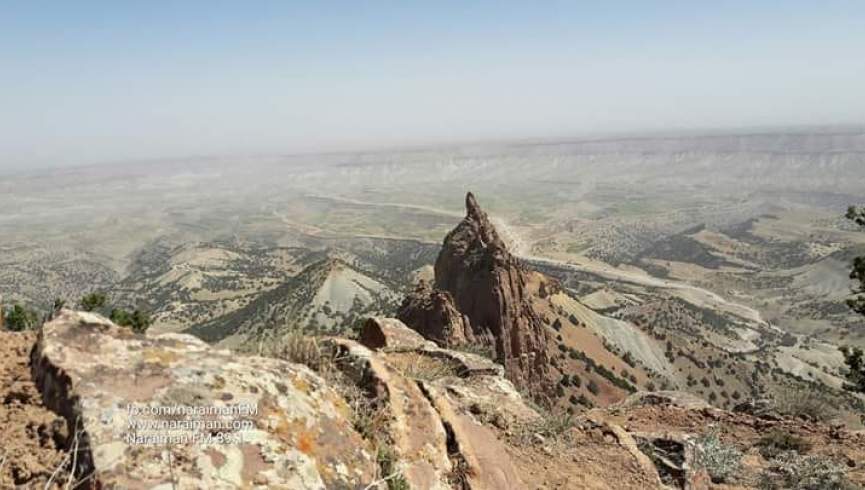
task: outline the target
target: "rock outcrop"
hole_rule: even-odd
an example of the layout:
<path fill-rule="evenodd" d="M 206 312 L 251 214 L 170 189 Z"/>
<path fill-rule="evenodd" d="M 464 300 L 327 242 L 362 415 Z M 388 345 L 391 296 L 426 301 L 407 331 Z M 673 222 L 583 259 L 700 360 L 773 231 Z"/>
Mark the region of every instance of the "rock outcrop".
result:
<path fill-rule="evenodd" d="M 527 289 L 528 273 L 518 259 L 511 254 L 485 212 L 481 208 L 470 192 L 466 197 L 466 217 L 446 237 L 435 265 L 435 282 L 433 290 L 417 292 L 408 298 L 401 309 L 399 317 L 426 337 L 442 345 L 466 343 L 494 348 L 496 360 L 504 365 L 508 376 L 516 385 L 539 392 L 545 384 L 549 371 L 549 355 L 547 351 L 547 334 L 540 317 L 533 307 Z"/>
<path fill-rule="evenodd" d="M 417 332 L 406 327 L 404 323 L 397 319 L 376 317 L 371 317 L 365 322 L 360 334 L 359 342 L 365 346 L 372 349 L 403 350 L 418 349 L 427 346 L 434 345 L 431 341 L 426 339 Z"/>
<path fill-rule="evenodd" d="M 403 472 L 411 488 L 460 488 L 466 490 L 514 490 L 527 488 L 518 473 L 507 451 L 507 444 L 499 439 L 495 431 L 480 421 L 477 415 L 480 406 L 494 415 L 490 418 L 502 421 L 500 425 L 515 424 L 538 419 L 539 415 L 524 402 L 512 383 L 504 378 L 501 366 L 477 355 L 452 351 L 415 342 L 404 342 L 414 332 L 396 319 L 371 319 L 365 330 L 387 325 L 387 338 L 404 340 L 386 342 L 387 348 L 378 342 L 365 346 L 346 339 L 330 339 L 339 349 L 338 358 L 349 361 L 355 381 L 373 384 L 375 391 L 386 401 L 393 417 L 389 428 L 395 448 L 406 466 Z M 441 458 L 442 453 L 448 457 L 444 463 Z"/>
<path fill-rule="evenodd" d="M 64 310 L 56 319 L 44 325 L 32 355 L 33 376 L 47 406 L 66 418 L 77 457 L 75 471 L 95 488 L 261 488 L 304 489 L 361 488 L 375 479 L 377 467 L 375 452 L 352 426 L 346 401 L 307 367 L 275 359 L 235 355 L 225 350 L 216 350 L 192 336 L 180 334 L 142 336 L 115 325 L 98 315 Z"/>
<path fill-rule="evenodd" d="M 493 339 L 486 335 L 475 336 L 471 328 L 469 318 L 458 310 L 450 293 L 445 291 L 431 289 L 426 283 L 420 283 L 415 290 L 406 296 L 397 314 L 398 318 L 428 339 L 432 340 L 441 346 L 456 347 L 464 345 L 481 343 L 487 345 L 493 345 Z"/>
<path fill-rule="evenodd" d="M 341 489 L 494 490 L 555 488 L 631 490 L 681 488 L 750 488 L 775 465 L 757 450 L 767 433 L 781 433 L 803 440 L 807 457 L 826 458 L 843 468 L 853 485 L 865 483 L 865 434 L 799 419 L 783 418 L 772 420 L 711 408 L 680 392 L 638 394 L 615 406 L 566 417 L 542 412 L 525 401 L 497 363 L 478 355 L 440 348 L 395 319 L 373 318 L 367 324 L 366 345 L 344 338 L 307 339 L 320 348 L 321 357 L 310 363 L 316 370 L 285 360 L 233 354 L 182 334 L 138 335 L 99 316 L 65 310 L 42 328 L 31 354 L 31 380 L 20 380 L 32 337 L 9 333 L 11 363 L 0 363 L 0 386 L 9 385 L 0 414 L 7 422 L 0 434 L 0 482 L 21 482 L 47 488 L 238 489 Z M 713 426 L 721 428 L 719 441 L 746 453 L 733 485 L 716 487 L 694 456 L 701 437 Z M 65 477 L 70 467 L 76 470 L 78 482 Z"/>

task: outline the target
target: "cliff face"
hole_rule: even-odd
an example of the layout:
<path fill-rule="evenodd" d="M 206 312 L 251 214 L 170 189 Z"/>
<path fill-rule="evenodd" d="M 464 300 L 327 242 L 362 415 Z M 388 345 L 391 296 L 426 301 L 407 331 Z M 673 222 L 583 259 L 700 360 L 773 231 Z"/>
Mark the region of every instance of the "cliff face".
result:
<path fill-rule="evenodd" d="M 532 306 L 526 290 L 527 272 L 510 252 L 474 196 L 470 192 L 466 197 L 466 217 L 446 237 L 435 265 L 435 290 L 426 293 L 426 302 L 411 296 L 406 300 L 400 313 L 400 318 L 431 340 L 446 344 L 464 342 L 494 348 L 497 361 L 504 365 L 508 378 L 521 387 L 534 388 L 541 386 L 549 373 L 549 362 L 546 333 L 540 317 Z M 435 325 L 436 317 L 453 318 L 453 314 L 420 314 L 413 305 L 426 305 L 445 302 L 437 296 L 447 293 L 456 309 L 466 319 L 462 321 L 466 332 L 461 338 L 448 333 L 454 331 L 453 322 L 445 322 Z M 446 304 L 441 309 L 447 311 Z"/>

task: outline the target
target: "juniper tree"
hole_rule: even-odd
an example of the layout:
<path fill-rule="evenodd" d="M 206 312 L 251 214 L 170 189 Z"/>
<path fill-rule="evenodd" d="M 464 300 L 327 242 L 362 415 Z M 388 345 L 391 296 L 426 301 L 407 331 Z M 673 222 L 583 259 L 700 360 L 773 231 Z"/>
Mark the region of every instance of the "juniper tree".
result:
<path fill-rule="evenodd" d="M 11 331 L 19 331 L 35 329 L 39 322 L 39 314 L 35 311 L 19 304 L 15 304 L 10 311 L 6 313 L 5 322 L 6 328 Z"/>
<path fill-rule="evenodd" d="M 104 293 L 94 292 L 81 297 L 80 306 L 82 310 L 89 312 L 96 311 L 105 307 L 107 301 L 107 297 Z"/>
<path fill-rule="evenodd" d="M 856 347 L 841 347 L 848 370 L 847 377 L 848 383 L 846 387 L 851 390 L 865 393 L 865 361 L 863 361 L 863 349 Z M 865 256 L 854 257 L 850 278 L 858 282 L 853 291 L 854 297 L 847 300 L 847 304 L 857 313 L 865 316 Z M 850 207 L 847 212 L 846 217 L 865 231 L 865 208 Z"/>

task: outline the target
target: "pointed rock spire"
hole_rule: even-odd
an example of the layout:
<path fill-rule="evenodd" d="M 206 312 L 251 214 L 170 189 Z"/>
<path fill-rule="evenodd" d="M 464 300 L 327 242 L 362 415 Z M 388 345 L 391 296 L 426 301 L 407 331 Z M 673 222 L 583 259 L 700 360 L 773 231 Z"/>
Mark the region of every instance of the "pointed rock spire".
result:
<path fill-rule="evenodd" d="M 529 274 L 518 260 L 510 254 L 487 215 L 481 208 L 473 194 L 469 192 L 466 197 L 466 216 L 446 237 L 435 265 L 435 290 L 427 293 L 431 297 L 427 302 L 416 297 L 404 304 L 400 317 L 407 324 L 432 340 L 440 342 L 444 339 L 455 338 L 468 343 L 485 344 L 495 350 L 497 361 L 505 366 L 508 377 L 517 385 L 529 388 L 542 386 L 549 371 L 546 330 L 532 304 L 526 288 Z M 466 335 L 453 337 L 454 314 L 442 315 L 442 308 L 430 308 L 432 304 L 442 303 L 442 292 L 447 293 L 448 299 L 465 319 L 457 324 L 466 327 Z M 430 318 L 450 318 L 449 324 L 430 326 Z M 420 314 L 413 311 L 419 305 L 426 305 L 427 314 Z"/>

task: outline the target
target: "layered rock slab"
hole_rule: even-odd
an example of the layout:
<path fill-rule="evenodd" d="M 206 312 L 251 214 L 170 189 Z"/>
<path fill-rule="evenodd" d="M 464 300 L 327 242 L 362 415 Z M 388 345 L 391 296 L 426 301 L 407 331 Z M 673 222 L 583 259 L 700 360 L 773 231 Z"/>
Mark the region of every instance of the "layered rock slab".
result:
<path fill-rule="evenodd" d="M 306 489 L 362 488 L 376 478 L 377 465 L 371 446 L 352 428 L 349 406 L 322 379 L 306 367 L 275 359 L 238 356 L 224 350 L 215 350 L 192 336 L 177 334 L 139 336 L 97 315 L 66 310 L 43 327 L 32 355 L 33 376 L 47 406 L 64 416 L 80 448 L 77 472 L 97 488 L 261 488 Z"/>
<path fill-rule="evenodd" d="M 452 470 L 447 448 L 447 435 L 435 409 L 415 382 L 402 375 L 387 363 L 385 358 L 362 345 L 348 339 L 332 338 L 327 342 L 338 350 L 344 371 L 357 383 L 386 403 L 390 419 L 386 429 L 394 451 L 399 458 L 398 465 L 403 477 L 413 490 L 446 490 L 451 488 L 447 483 L 448 476 Z M 403 326 L 409 337 L 414 333 Z"/>
<path fill-rule="evenodd" d="M 346 339 L 331 339 L 342 351 L 339 357 L 352 361 L 352 378 L 364 382 L 388 401 L 393 418 L 391 428 L 397 452 L 405 459 L 407 479 L 412 488 L 438 488 L 428 486 L 432 480 L 411 477 L 411 467 L 432 462 L 442 487 L 472 490 L 526 489 L 506 450 L 506 444 L 497 438 L 496 431 L 484 424 L 489 422 L 500 428 L 537 419 L 539 414 L 526 405 L 512 383 L 504 378 L 504 369 L 497 363 L 478 355 L 439 348 L 424 340 L 400 321 L 393 319 L 375 318 L 368 321 L 360 339 L 368 341 L 367 347 Z M 435 359 L 454 367 L 449 374 L 426 372 L 412 367 L 412 363 L 427 367 L 426 359 Z M 438 456 L 434 459 L 428 459 L 433 454 Z M 420 453 L 416 448 L 426 448 Z"/>

